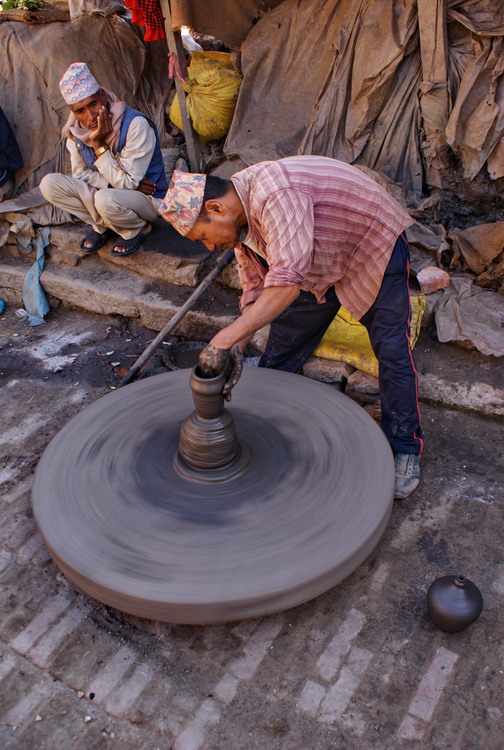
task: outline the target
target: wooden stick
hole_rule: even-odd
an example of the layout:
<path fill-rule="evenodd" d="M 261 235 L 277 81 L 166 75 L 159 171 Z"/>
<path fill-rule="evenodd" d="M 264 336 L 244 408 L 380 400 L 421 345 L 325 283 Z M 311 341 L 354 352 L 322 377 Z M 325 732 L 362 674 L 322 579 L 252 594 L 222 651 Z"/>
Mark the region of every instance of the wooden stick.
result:
<path fill-rule="evenodd" d="M 175 82 L 185 138 L 186 140 L 190 170 L 194 173 L 200 172 L 200 152 L 198 136 L 194 130 L 187 111 L 186 102 L 186 97 L 182 83 L 175 75 Z M 184 50 L 179 31 L 174 31 L 172 27 L 171 12 L 169 0 L 160 0 L 160 4 L 164 19 L 164 23 L 169 52 L 177 57 L 182 75 L 187 79 L 187 69 Z"/>
<path fill-rule="evenodd" d="M 226 251 L 217 264 L 209 273 L 178 311 L 135 362 L 119 383 L 118 388 L 123 386 L 129 383 L 135 375 L 148 360 L 160 345 L 165 337 L 172 331 L 203 293 L 210 285 L 215 278 L 229 262 L 232 258 L 235 250 L 232 248 Z"/>

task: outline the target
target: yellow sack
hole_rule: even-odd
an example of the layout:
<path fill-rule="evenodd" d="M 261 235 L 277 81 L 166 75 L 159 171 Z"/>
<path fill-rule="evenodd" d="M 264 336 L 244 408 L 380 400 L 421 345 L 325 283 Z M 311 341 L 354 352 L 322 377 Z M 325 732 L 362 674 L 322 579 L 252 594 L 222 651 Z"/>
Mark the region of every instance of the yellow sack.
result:
<path fill-rule="evenodd" d="M 313 355 L 323 358 L 335 360 L 349 364 L 366 373 L 378 377 L 378 362 L 373 352 L 367 330 L 362 324 L 355 320 L 345 308 L 341 307 Z M 410 342 L 412 350 L 420 333 L 421 322 L 425 306 L 425 295 L 410 296 L 412 309 L 410 327 Z"/>
<path fill-rule="evenodd" d="M 188 113 L 194 128 L 204 142 L 221 138 L 226 135 L 230 127 L 242 78 L 241 74 L 232 68 L 230 61 L 231 54 L 219 52 L 194 52 L 191 57 L 191 61 L 188 70 L 188 80 L 183 86 L 187 93 L 186 102 Z M 169 114 L 171 122 L 182 131 L 183 127 L 178 98 L 176 95 L 171 105 Z"/>

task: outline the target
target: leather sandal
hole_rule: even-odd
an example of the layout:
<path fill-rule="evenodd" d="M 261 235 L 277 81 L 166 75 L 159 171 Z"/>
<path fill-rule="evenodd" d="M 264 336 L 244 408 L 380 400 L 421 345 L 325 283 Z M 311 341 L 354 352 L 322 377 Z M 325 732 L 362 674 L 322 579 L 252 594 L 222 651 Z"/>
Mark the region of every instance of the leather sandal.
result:
<path fill-rule="evenodd" d="M 117 251 L 113 248 L 110 253 L 111 256 L 116 257 L 125 257 L 132 254 L 138 250 L 150 234 L 152 230 L 147 233 L 140 232 L 132 238 L 127 240 L 121 239 L 114 244 L 118 247 L 123 247 L 127 249 L 123 252 Z"/>
<path fill-rule="evenodd" d="M 112 236 L 116 234 L 112 229 L 108 228 L 103 233 L 99 233 L 92 229 L 88 230 L 81 243 L 80 246 L 81 251 L 85 254 L 91 254 L 97 252 Z M 91 247 L 85 247 L 84 242 L 91 242 Z"/>

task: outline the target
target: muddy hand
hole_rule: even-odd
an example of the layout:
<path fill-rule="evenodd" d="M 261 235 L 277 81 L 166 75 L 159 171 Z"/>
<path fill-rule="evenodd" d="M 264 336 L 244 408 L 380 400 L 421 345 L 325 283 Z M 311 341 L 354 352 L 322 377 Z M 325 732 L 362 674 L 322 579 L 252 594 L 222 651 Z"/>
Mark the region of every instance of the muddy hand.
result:
<path fill-rule="evenodd" d="M 216 376 L 225 370 L 229 359 L 229 351 L 225 349 L 221 349 L 210 344 L 200 352 L 199 359 L 199 367 L 203 376 L 204 377 L 208 378 Z"/>
<path fill-rule="evenodd" d="M 214 377 L 223 372 L 226 374 L 226 382 L 223 387 L 223 393 L 227 402 L 231 397 L 231 391 L 238 381 L 241 375 L 243 367 L 243 355 L 239 346 L 235 345 L 229 350 L 219 348 L 210 344 L 201 351 L 199 358 L 199 367 L 203 377 Z"/>
<path fill-rule="evenodd" d="M 242 373 L 243 367 L 243 353 L 239 346 L 236 343 L 229 351 L 228 365 L 226 371 L 227 380 L 223 388 L 224 399 L 229 402 L 231 399 L 231 392 L 233 388 L 237 383 Z"/>

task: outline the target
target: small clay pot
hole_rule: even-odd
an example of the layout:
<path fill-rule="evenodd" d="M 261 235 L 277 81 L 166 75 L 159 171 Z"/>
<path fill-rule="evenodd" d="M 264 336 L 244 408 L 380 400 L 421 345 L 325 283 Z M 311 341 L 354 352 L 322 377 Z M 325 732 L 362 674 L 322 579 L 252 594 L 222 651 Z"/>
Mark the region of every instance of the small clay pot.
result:
<path fill-rule="evenodd" d="M 480 591 L 476 585 L 461 575 L 449 575 L 437 579 L 430 586 L 427 595 L 427 605 L 430 616 L 434 624 L 445 632 L 455 632 L 463 630 L 478 618 L 483 608 L 483 599 Z"/>

